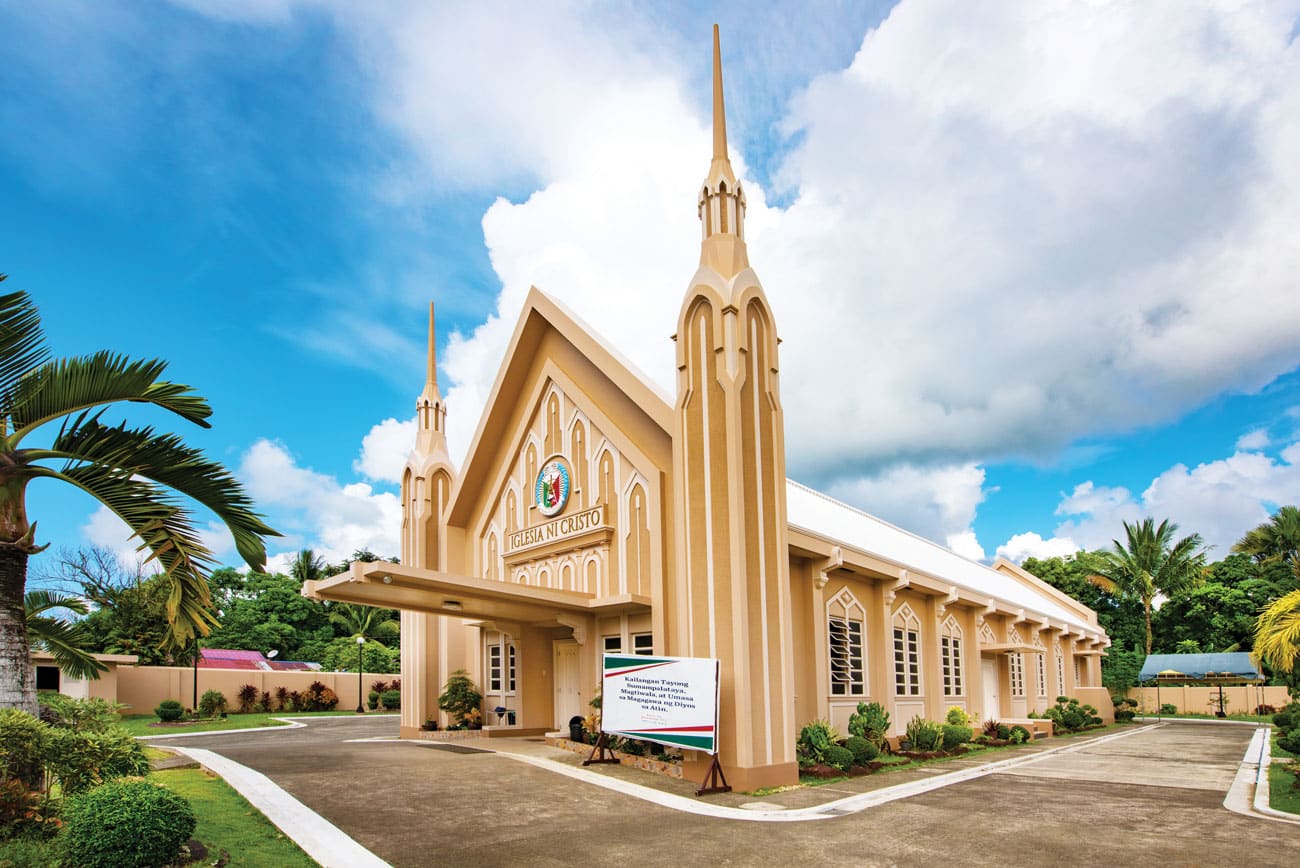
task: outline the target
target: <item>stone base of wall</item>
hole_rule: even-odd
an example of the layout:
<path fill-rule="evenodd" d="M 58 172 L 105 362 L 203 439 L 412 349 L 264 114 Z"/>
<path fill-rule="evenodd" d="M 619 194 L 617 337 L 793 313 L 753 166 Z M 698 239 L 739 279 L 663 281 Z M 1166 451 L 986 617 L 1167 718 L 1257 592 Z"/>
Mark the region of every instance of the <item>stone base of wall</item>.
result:
<path fill-rule="evenodd" d="M 617 751 L 610 751 L 623 764 L 653 773 L 676 779 L 682 779 L 683 771 L 681 763 L 668 762 L 645 756 L 638 756 Z M 591 754 L 592 746 L 584 743 L 579 743 L 563 737 L 547 736 L 546 745 L 562 749 L 584 756 Z"/>
<path fill-rule="evenodd" d="M 420 731 L 416 734 L 415 739 L 439 742 L 446 742 L 483 739 L 488 737 L 488 733 L 481 730 L 454 730 Z"/>

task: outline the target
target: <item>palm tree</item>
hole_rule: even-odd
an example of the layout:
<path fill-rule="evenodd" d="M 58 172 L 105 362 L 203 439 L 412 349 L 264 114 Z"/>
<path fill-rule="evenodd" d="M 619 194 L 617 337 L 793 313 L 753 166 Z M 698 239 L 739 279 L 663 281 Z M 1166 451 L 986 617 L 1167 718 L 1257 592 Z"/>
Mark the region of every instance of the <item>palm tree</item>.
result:
<path fill-rule="evenodd" d="M 1274 670 L 1285 673 L 1293 672 L 1300 657 L 1300 590 L 1295 590 L 1277 599 L 1263 610 L 1257 621 L 1255 633 L 1254 652 L 1255 657 L 1268 663 Z M 1300 578 L 1300 567 L 1297 567 L 1297 577 Z"/>
<path fill-rule="evenodd" d="M 1231 547 L 1233 551 L 1250 555 L 1258 562 L 1280 561 L 1294 565 L 1300 562 L 1300 509 L 1293 505 L 1281 507 L 1269 520 L 1249 531 Z"/>
<path fill-rule="evenodd" d="M 1139 600 L 1145 609 L 1146 653 L 1150 655 L 1152 646 L 1151 607 L 1156 594 L 1171 595 L 1190 589 L 1198 582 L 1204 569 L 1206 553 L 1199 535 L 1193 534 L 1174 542 L 1177 525 L 1165 520 L 1157 527 L 1149 516 L 1136 524 L 1123 523 L 1127 544 L 1112 539 L 1113 549 L 1096 554 L 1098 575 L 1111 583 L 1120 596 Z"/>
<path fill-rule="evenodd" d="M 75 679 L 95 680 L 108 668 L 95 659 L 92 653 L 86 650 L 84 630 L 79 622 L 52 616 L 46 613 L 56 609 L 66 609 L 78 615 L 87 615 L 89 608 L 85 601 L 78 597 L 45 590 L 33 590 L 23 595 L 28 637 L 31 647 L 49 651 L 61 671 Z"/>
<path fill-rule="evenodd" d="M 60 481 L 90 494 L 124 521 L 161 568 L 168 582 L 166 645 L 183 649 L 215 624 L 205 572 L 215 559 L 196 532 L 191 515 L 178 501 L 173 492 L 187 496 L 213 512 L 230 529 L 238 551 L 251 568 L 262 569 L 266 556 L 264 537 L 279 535 L 258 516 L 242 487 L 224 467 L 186 445 L 175 435 L 156 432 L 153 428 L 106 424 L 100 420 L 109 406 L 127 402 L 143 403 L 168 411 L 205 428 L 211 407 L 188 386 L 160 379 L 167 365 L 159 360 L 135 360 L 104 351 L 85 356 L 50 359 L 36 306 L 25 292 L 0 295 L 0 706 L 36 711 L 24 607 L 28 557 L 46 548 L 36 542 L 36 522 L 27 515 L 26 488 L 35 479 Z M 27 445 L 27 439 L 38 431 L 45 435 L 46 445 Z"/>
<path fill-rule="evenodd" d="M 331 622 L 341 628 L 345 634 L 352 636 L 361 636 L 383 642 L 398 638 L 400 631 L 398 622 L 392 618 L 391 610 L 362 605 L 339 602 L 331 607 L 329 618 Z"/>
<path fill-rule="evenodd" d="M 325 576 L 326 564 L 323 558 L 316 556 L 312 549 L 302 549 L 296 555 L 289 568 L 290 576 L 300 583 L 310 580 L 320 579 Z"/>

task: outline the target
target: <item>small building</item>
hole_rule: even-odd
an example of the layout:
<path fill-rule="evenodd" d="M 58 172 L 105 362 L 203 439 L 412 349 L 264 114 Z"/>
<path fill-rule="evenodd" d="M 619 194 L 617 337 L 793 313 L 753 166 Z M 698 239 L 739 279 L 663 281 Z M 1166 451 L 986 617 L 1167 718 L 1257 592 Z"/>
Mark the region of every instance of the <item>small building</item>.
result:
<path fill-rule="evenodd" d="M 321 667 L 319 663 L 292 661 L 284 661 L 268 658 L 260 651 L 253 650 L 201 648 L 197 668 L 209 669 L 280 671 L 319 671 Z"/>
<path fill-rule="evenodd" d="M 348 572 L 304 585 L 306 595 L 401 610 L 402 736 L 415 737 L 426 718 L 441 719 L 435 700 L 451 672 L 465 668 L 485 693 L 484 709 L 509 708 L 518 734 L 563 729 L 570 716 L 584 714 L 601 681 L 601 655 L 606 652 L 717 658 L 721 664 L 719 741 L 722 766 L 731 784 L 742 790 L 797 782 L 795 743 L 801 726 L 822 717 L 843 731 L 858 702 L 882 702 L 899 732 L 914 714 L 938 720 L 954 705 L 987 719 L 1014 720 L 1045 709 L 1059 693 L 1076 696 L 1109 714 L 1112 706 L 1101 684 L 1099 658 L 1110 642 L 1091 610 L 1005 560 L 985 567 L 787 478 L 776 316 L 748 259 L 744 229 L 746 197 L 728 158 L 720 55 L 714 31 L 713 155 L 696 201 L 702 236 L 700 264 L 682 300 L 675 343 L 678 380 L 675 394 L 665 394 L 559 303 L 537 289 L 530 290 L 463 466 L 455 468 L 446 450 L 446 409 L 437 383 L 433 309 L 429 317 L 427 380 L 417 402 L 418 436 L 404 473 L 401 563 L 354 563 Z M 708 758 L 687 755 L 686 777 L 701 780 Z"/>
<path fill-rule="evenodd" d="M 98 698 L 110 702 L 117 702 L 119 667 L 134 667 L 138 662 L 138 656 L 127 654 L 91 654 L 93 658 L 106 668 L 97 679 L 83 679 L 73 678 L 63 673 L 50 652 L 34 648 L 30 654 L 36 677 L 36 690 L 41 691 L 49 690 L 80 699 Z"/>

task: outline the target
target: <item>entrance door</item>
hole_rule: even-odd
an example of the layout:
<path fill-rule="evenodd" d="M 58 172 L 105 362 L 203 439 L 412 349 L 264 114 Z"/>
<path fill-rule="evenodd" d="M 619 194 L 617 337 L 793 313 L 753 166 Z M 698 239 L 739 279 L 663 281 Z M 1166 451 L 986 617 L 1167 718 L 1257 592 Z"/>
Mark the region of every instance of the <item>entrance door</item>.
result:
<path fill-rule="evenodd" d="M 554 645 L 554 674 L 556 722 L 556 731 L 567 731 L 568 723 L 571 717 L 584 714 L 580 692 L 579 647 L 575 641 L 557 641 Z"/>
<path fill-rule="evenodd" d="M 983 720 L 996 719 L 1001 715 L 999 684 L 999 670 L 997 657 L 982 657 L 982 673 L 984 700 L 984 705 L 982 712 Z"/>

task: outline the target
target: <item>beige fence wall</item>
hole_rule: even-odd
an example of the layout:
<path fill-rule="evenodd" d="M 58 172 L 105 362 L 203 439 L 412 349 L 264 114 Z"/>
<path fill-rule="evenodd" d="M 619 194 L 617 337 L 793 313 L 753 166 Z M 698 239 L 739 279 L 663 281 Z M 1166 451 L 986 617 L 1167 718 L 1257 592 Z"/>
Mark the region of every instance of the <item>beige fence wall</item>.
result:
<path fill-rule="evenodd" d="M 339 710 L 356 709 L 358 697 L 358 673 L 243 670 L 199 668 L 198 673 L 198 696 L 211 689 L 222 691 L 228 701 L 231 710 L 238 710 L 238 694 L 241 687 L 250 683 L 260 691 L 275 693 L 279 686 L 291 691 L 302 691 L 318 680 L 339 695 Z M 194 669 L 189 667 L 125 666 L 117 669 L 116 701 L 127 705 L 126 714 L 149 713 L 164 699 L 176 699 L 186 707 L 192 706 L 194 699 Z M 362 696 L 369 692 L 371 684 L 380 680 L 391 682 L 400 676 L 394 674 L 375 673 L 361 675 Z"/>
<path fill-rule="evenodd" d="M 1138 701 L 1140 712 L 1157 713 L 1162 703 L 1174 704 L 1180 713 L 1202 713 L 1213 714 L 1217 709 L 1218 687 L 1206 686 L 1163 686 L 1159 687 L 1159 699 L 1156 687 L 1143 687 L 1129 689 L 1127 696 Z M 1271 705 L 1279 709 L 1288 703 L 1287 687 L 1283 686 L 1273 686 L 1259 687 L 1242 685 L 1222 687 L 1226 713 L 1253 713 L 1260 704 Z"/>

